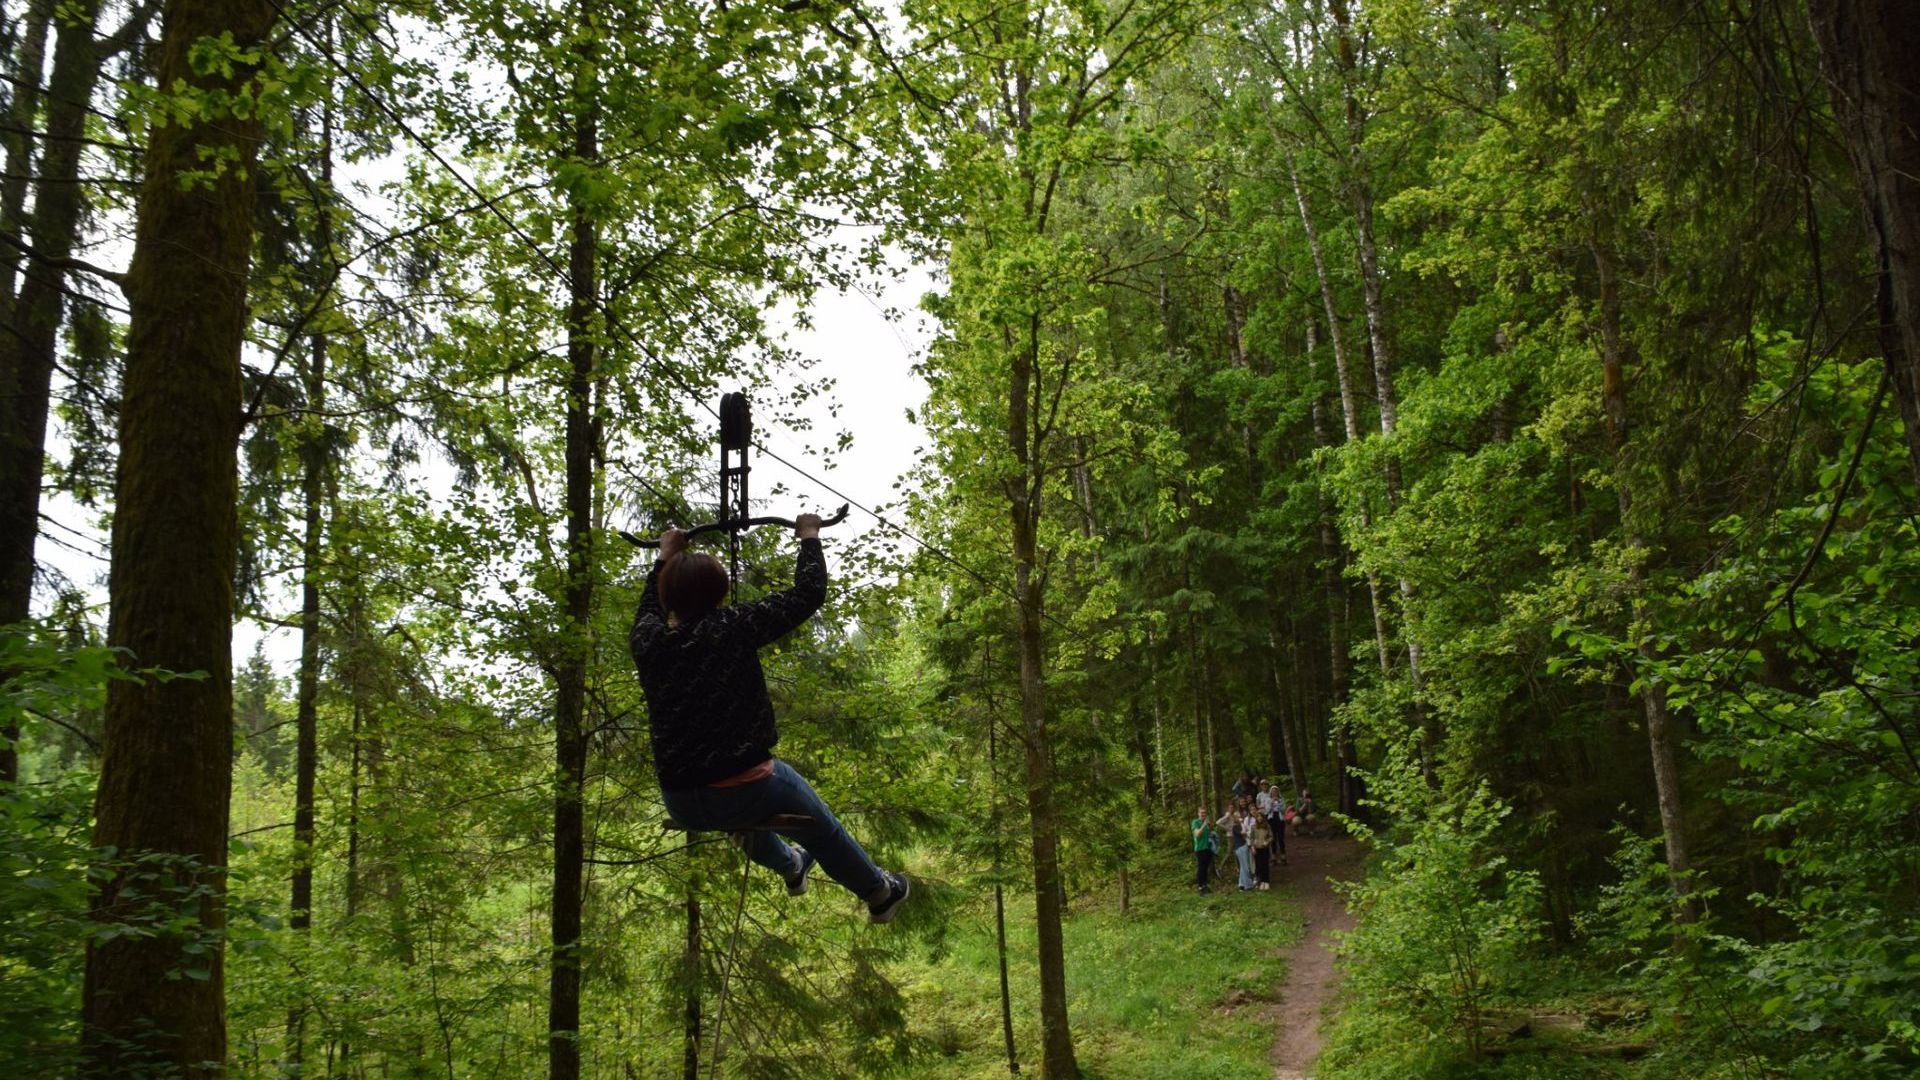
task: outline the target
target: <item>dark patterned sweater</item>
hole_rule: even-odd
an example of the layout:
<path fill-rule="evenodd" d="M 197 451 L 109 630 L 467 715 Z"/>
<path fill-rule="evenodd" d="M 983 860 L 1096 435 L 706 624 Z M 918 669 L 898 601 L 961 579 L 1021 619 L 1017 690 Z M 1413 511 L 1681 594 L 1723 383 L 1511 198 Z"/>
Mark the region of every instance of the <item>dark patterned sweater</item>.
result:
<path fill-rule="evenodd" d="M 630 633 L 630 649 L 648 705 L 655 768 L 663 790 L 695 788 L 746 770 L 770 758 L 779 735 L 757 650 L 794 630 L 819 608 L 826 597 L 826 564 L 819 539 L 801 540 L 793 587 L 752 602 L 722 607 L 684 624 L 670 626 L 657 596 L 658 561 L 649 573 Z"/>

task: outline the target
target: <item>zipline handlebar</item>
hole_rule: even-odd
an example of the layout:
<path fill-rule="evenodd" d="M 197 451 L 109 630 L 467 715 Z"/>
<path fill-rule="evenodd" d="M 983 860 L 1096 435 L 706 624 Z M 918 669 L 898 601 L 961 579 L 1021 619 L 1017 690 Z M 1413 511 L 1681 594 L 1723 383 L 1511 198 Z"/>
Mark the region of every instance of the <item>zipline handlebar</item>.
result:
<path fill-rule="evenodd" d="M 705 535 L 719 532 L 738 531 L 753 527 L 774 525 L 795 528 L 797 523 L 790 519 L 772 516 L 762 516 L 707 523 L 684 530 L 689 542 Z M 618 534 L 630 543 L 640 548 L 655 549 L 659 547 L 659 539 L 645 539 L 623 530 Z M 843 504 L 833 515 L 823 518 L 820 523 L 822 527 L 835 525 L 845 520 L 850 510 L 850 504 Z"/>

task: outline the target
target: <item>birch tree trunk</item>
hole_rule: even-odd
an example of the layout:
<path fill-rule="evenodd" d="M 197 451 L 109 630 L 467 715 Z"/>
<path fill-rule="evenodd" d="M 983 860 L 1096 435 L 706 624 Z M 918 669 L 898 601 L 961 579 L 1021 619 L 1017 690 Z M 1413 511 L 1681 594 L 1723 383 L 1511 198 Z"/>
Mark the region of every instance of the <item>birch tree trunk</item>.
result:
<path fill-rule="evenodd" d="M 1320 293 L 1328 322 L 1328 330 L 1341 402 L 1344 433 L 1348 444 L 1360 439 L 1358 408 L 1347 350 L 1320 237 L 1309 209 L 1293 157 L 1288 153 L 1289 172 L 1299 214 L 1315 267 Z M 1385 614 L 1384 597 L 1378 574 L 1370 569 L 1366 574 L 1376 639 L 1378 660 L 1382 674 L 1390 672 L 1392 668 Z M 1371 527 L 1371 511 L 1363 506 L 1361 512 L 1363 527 Z"/>

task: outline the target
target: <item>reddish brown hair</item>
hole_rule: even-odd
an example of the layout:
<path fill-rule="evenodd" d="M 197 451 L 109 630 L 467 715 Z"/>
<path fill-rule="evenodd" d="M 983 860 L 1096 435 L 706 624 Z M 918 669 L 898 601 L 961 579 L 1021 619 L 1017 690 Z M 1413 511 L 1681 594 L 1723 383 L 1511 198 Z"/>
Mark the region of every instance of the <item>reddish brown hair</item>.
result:
<path fill-rule="evenodd" d="M 715 556 L 704 552 L 681 552 L 663 565 L 658 580 L 659 597 L 663 606 L 683 622 L 705 614 L 719 606 L 727 594 L 729 579 L 725 568 Z"/>

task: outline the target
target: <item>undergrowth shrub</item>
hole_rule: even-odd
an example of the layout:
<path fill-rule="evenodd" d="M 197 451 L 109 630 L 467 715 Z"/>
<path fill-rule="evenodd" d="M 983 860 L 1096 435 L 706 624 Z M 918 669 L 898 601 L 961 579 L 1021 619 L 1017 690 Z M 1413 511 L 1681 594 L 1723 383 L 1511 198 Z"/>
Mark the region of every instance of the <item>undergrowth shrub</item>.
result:
<path fill-rule="evenodd" d="M 1344 938 L 1341 950 L 1349 1008 L 1321 1065 L 1327 1075 L 1347 1077 L 1427 1075 L 1446 1061 L 1480 1054 L 1488 1010 L 1505 996 L 1517 980 L 1522 956 L 1539 935 L 1540 881 L 1534 872 L 1511 868 L 1493 839 L 1510 810 L 1482 784 L 1464 792 L 1435 793 L 1404 757 L 1394 757 L 1370 778 L 1373 808 L 1387 824 L 1376 830 L 1352 821 L 1348 826 L 1379 851 L 1378 864 L 1365 881 L 1345 888 L 1359 925 Z"/>

